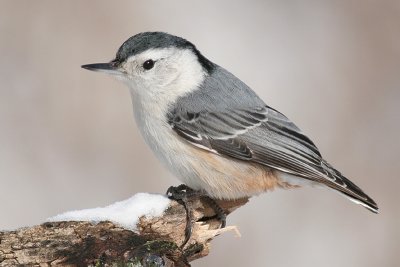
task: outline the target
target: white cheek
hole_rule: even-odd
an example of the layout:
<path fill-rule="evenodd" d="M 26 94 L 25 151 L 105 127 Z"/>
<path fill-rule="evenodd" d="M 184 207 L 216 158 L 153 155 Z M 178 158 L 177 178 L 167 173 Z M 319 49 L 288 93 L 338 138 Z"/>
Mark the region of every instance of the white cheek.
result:
<path fill-rule="evenodd" d="M 129 60 L 121 66 L 124 71 L 125 71 L 125 75 L 117 76 L 117 79 L 121 81 L 127 85 L 131 90 L 136 91 L 138 90 L 136 89 L 142 88 L 146 86 L 146 80 L 142 74 L 142 70 L 141 70 L 139 65 L 134 61 L 133 60 Z"/>
<path fill-rule="evenodd" d="M 175 67 L 176 66 L 163 64 L 153 71 L 149 76 L 153 76 L 149 78 L 149 85 L 154 85 L 150 83 L 152 79 L 157 84 L 153 84 L 161 88 L 165 88 L 167 87 L 177 79 L 180 74 L 179 70 Z"/>

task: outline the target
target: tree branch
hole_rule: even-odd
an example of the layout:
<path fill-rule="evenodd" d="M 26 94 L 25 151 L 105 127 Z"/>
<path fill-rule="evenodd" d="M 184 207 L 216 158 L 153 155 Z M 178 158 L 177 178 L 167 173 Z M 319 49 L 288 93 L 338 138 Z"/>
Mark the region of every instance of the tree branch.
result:
<path fill-rule="evenodd" d="M 142 216 L 137 225 L 137 233 L 117 226 L 110 222 L 103 222 L 95 224 L 88 222 L 50 222 L 35 226 L 14 231 L 0 232 L 0 266 L 26 265 L 31 266 L 167 266 L 190 266 L 189 262 L 208 255 L 210 247 L 210 242 L 215 236 L 230 230 L 236 230 L 235 226 L 229 226 L 223 229 L 219 229 L 220 224 L 216 218 L 213 210 L 206 201 L 196 195 L 190 202 L 193 209 L 194 221 L 192 236 L 184 248 L 180 248 L 185 236 L 186 216 L 184 208 L 173 200 L 162 216 L 150 218 Z M 232 201 L 217 201 L 227 214 L 247 203 L 248 199 L 243 199 Z"/>

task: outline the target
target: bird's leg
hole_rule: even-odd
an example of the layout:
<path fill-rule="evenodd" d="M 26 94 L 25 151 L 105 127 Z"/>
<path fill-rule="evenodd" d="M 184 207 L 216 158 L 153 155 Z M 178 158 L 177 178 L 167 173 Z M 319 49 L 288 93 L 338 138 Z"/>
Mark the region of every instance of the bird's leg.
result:
<path fill-rule="evenodd" d="M 168 197 L 169 198 L 176 201 L 181 204 L 184 208 L 186 213 L 186 221 L 185 234 L 185 238 L 181 246 L 181 248 L 183 248 L 189 240 L 192 234 L 193 218 L 192 208 L 190 204 L 190 198 L 195 196 L 196 195 L 200 194 L 200 192 L 194 190 L 187 186 L 183 184 L 180 185 L 176 187 L 172 186 L 168 188 L 167 193 L 166 193 Z"/>
<path fill-rule="evenodd" d="M 200 191 L 196 191 L 192 189 L 184 184 L 182 184 L 176 187 L 172 186 L 168 188 L 167 193 L 168 198 L 176 201 L 184 206 L 186 213 L 186 217 L 187 221 L 185 229 L 185 239 L 181 247 L 183 248 L 189 240 L 191 236 L 192 232 L 193 220 L 193 216 L 192 209 L 190 205 L 190 198 L 197 196 L 203 197 L 214 211 L 218 220 L 221 222 L 220 228 L 224 228 L 226 225 L 226 215 L 224 211 L 218 204 L 216 201 L 207 195 Z"/>

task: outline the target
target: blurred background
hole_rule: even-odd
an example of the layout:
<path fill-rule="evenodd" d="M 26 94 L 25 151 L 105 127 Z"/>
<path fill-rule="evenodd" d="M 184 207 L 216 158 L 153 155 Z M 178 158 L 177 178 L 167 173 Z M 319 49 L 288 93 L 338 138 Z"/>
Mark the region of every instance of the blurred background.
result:
<path fill-rule="evenodd" d="M 282 190 L 256 197 L 228 218 L 228 225 L 238 225 L 242 235 L 241 239 L 228 233 L 213 241 L 213 249 L 208 257 L 192 262 L 194 266 L 400 266 L 399 154 L 400 148 L 400 1 L 353 1 L 199 1 L 195 3 L 187 1 L 9 1 L 0 2 L 0 230 L 42 223 L 48 217 L 69 210 L 102 206 L 125 199 L 138 192 L 164 193 L 169 185 L 180 183 L 160 165 L 144 143 L 133 120 L 130 96 L 124 85 L 107 76 L 82 70 L 79 65 L 111 60 L 122 43 L 130 36 L 143 31 L 165 31 L 189 39 L 211 60 L 228 69 L 254 89 L 269 105 L 281 111 L 294 121 L 318 145 L 324 157 L 378 202 L 381 214 L 376 215 L 329 191 L 316 189 Z"/>

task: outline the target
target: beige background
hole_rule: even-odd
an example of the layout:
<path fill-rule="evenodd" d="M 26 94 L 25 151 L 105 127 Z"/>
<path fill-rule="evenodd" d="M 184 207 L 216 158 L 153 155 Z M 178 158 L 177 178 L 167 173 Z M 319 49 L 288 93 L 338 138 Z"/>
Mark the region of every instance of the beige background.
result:
<path fill-rule="evenodd" d="M 120 83 L 107 76 L 88 72 L 80 68 L 81 64 L 111 60 L 121 43 L 135 33 L 151 30 L 162 30 L 184 37 L 194 42 L 207 57 L 230 70 L 253 88 L 270 105 L 280 110 L 294 121 L 313 139 L 327 159 L 375 199 L 380 204 L 381 214 L 375 215 L 330 191 L 314 189 L 276 192 L 259 196 L 228 218 L 228 223 L 240 226 L 242 238 L 227 234 L 214 241 L 211 256 L 194 262 L 196 266 L 400 266 L 399 154 L 400 120 L 400 1 L 198 1 L 194 4 L 187 1 L 10 1 L 0 2 L 0 230 L 41 223 L 45 218 L 67 210 L 100 206 L 124 199 L 137 192 L 164 192 L 168 186 L 180 183 L 160 166 L 142 140 L 133 121 L 128 90 Z"/>

